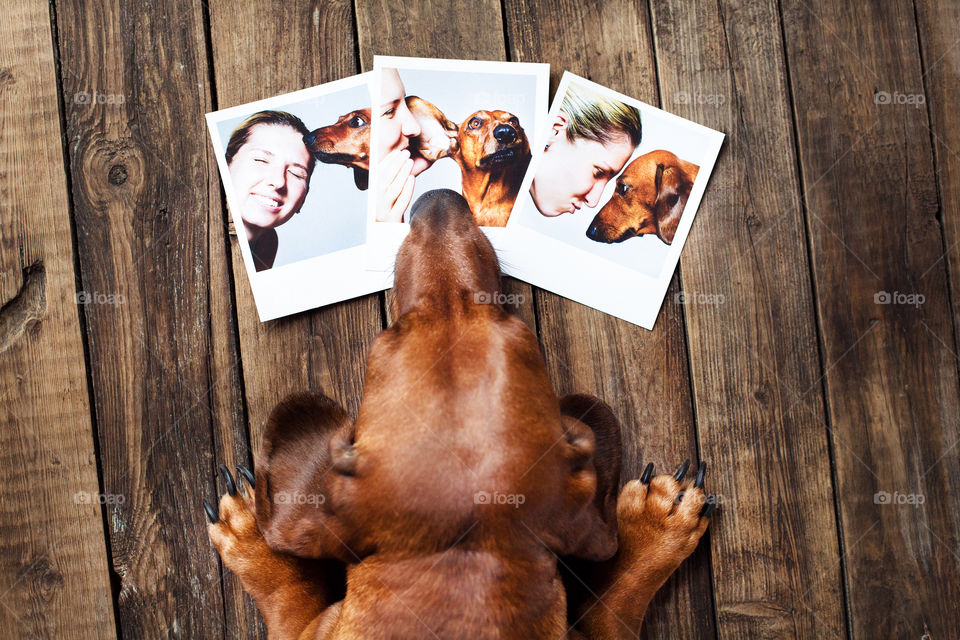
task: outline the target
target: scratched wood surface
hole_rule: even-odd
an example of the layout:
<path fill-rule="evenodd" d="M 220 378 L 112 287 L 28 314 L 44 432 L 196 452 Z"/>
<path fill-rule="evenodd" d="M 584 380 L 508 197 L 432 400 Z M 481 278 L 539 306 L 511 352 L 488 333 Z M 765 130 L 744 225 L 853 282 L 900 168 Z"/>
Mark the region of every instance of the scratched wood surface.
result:
<path fill-rule="evenodd" d="M 78 306 L 69 202 L 59 119 L 54 47 L 46 3 L 20 0 L 7 5 L 0 26 L 0 315 L 0 575 L 0 631 L 2 637 L 116 638 L 103 513 L 99 481 Z"/>
<path fill-rule="evenodd" d="M 557 392 L 586 391 L 606 399 L 625 425 L 625 481 L 650 461 L 666 472 L 686 457 L 709 462 L 708 485 L 724 502 L 701 546 L 654 599 L 640 636 L 647 638 L 955 638 L 960 628 L 960 381 L 960 154 L 960 38 L 960 1 L 854 2 L 722 0 L 714 5 L 677 0 L 414 2 L 371 0 L 244 3 L 14 0 L 0 25 L 0 556 L 0 636 L 36 638 L 266 638 L 258 612 L 208 544 L 200 501 L 225 490 L 215 465 L 251 462 L 273 403 L 293 390 L 319 389 L 357 411 L 368 344 L 389 319 L 390 291 L 260 324 L 235 237 L 229 234 L 220 180 L 201 114 L 370 70 L 374 54 L 550 62 L 552 92 L 564 68 L 724 132 L 727 138 L 657 324 L 652 333 L 511 278 L 504 290 L 522 296 L 515 310 L 538 334 Z"/>
<path fill-rule="evenodd" d="M 917 98 L 924 95 L 924 74 L 913 6 L 879 2 L 864 23 L 858 7 L 817 2 L 784 2 L 784 24 L 794 97 L 800 162 L 816 291 L 837 494 L 843 544 L 851 631 L 858 637 L 913 637 L 928 627 L 931 638 L 957 635 L 960 594 L 960 518 L 953 495 L 960 479 L 960 394 L 945 249 L 945 237 L 939 214 L 955 219 L 949 224 L 955 230 L 957 209 L 940 208 L 929 114 Z M 815 79 L 824 80 L 823 60 L 832 60 L 831 80 L 814 90 Z M 895 496 L 924 498 L 919 508 Z M 821 42 L 816 54 L 800 43 Z"/>

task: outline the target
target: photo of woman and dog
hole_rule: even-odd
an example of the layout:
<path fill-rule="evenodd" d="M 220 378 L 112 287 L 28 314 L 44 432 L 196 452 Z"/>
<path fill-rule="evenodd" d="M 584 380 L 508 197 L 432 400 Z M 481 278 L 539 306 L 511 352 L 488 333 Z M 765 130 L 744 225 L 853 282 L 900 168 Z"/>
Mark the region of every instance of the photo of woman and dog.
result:
<path fill-rule="evenodd" d="M 366 231 L 370 122 L 370 73 L 206 115 L 217 155 L 233 227 L 247 267 L 261 319 L 271 318 L 325 304 L 377 290 L 378 281 L 365 273 L 362 262 Z"/>
<path fill-rule="evenodd" d="M 503 253 L 509 274 L 651 329 L 723 138 L 720 134 L 565 72 L 550 111 L 543 143 L 535 152 L 508 228 L 509 247 Z M 623 290 L 638 291 L 643 295 L 624 297 Z"/>
<path fill-rule="evenodd" d="M 544 65 L 527 65 L 512 63 L 482 63 L 378 57 L 380 89 L 374 123 L 375 153 L 378 175 L 376 190 L 376 220 L 380 222 L 404 222 L 410 204 L 421 194 L 434 188 L 449 188 L 462 193 L 470 206 L 478 225 L 485 227 L 502 227 L 506 224 L 531 158 L 531 134 L 546 108 L 546 95 L 537 96 L 547 72 Z"/>

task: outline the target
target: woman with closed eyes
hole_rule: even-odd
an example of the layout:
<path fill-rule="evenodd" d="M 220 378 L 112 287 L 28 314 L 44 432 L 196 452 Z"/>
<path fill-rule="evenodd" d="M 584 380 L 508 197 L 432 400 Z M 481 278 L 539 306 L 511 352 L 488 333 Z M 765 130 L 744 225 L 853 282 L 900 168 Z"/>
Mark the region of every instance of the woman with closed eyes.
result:
<path fill-rule="evenodd" d="M 300 119 L 289 113 L 278 111 L 261 111 L 247 118 L 232 132 L 225 155 L 235 192 L 235 199 L 257 271 L 270 269 L 273 265 L 277 250 L 277 227 L 285 223 L 300 210 L 308 191 L 315 160 L 304 144 L 302 137 L 310 132 Z"/>

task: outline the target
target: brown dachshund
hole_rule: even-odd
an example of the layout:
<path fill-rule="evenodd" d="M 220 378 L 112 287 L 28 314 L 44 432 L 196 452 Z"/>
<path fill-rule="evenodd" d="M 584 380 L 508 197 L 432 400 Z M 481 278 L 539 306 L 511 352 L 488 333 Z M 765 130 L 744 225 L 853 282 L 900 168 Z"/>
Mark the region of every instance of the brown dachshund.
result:
<path fill-rule="evenodd" d="M 255 474 L 238 466 L 237 483 L 224 465 L 220 469 L 227 490 L 216 511 L 205 501 L 211 539 L 227 567 L 236 574 L 261 611 L 271 639 L 463 638 L 468 639 L 601 638 L 633 637 L 656 590 L 699 543 L 715 502 L 703 496 L 704 464 L 693 480 L 686 478 L 689 460 L 675 474 L 652 477 L 652 465 L 618 492 L 621 450 L 620 427 L 610 408 L 594 397 L 576 394 L 558 399 L 551 387 L 535 334 L 500 305 L 500 273 L 493 247 L 475 224 L 465 199 L 451 190 L 436 190 L 423 195 L 412 209 L 410 231 L 397 256 L 393 324 L 376 338 L 368 358 L 363 403 L 355 420 L 333 401 L 318 395 L 293 396 L 276 407 L 267 423 Z M 576 558 L 592 561 L 562 578 L 557 566 L 561 556 L 566 567 Z"/>
<path fill-rule="evenodd" d="M 334 124 L 319 128 L 304 136 L 303 142 L 319 162 L 343 165 L 354 169 L 355 185 L 362 190 L 368 189 L 370 160 L 370 132 L 371 108 L 355 110 L 341 116 Z M 432 104 L 416 96 L 407 96 L 405 101 L 421 128 L 422 136 L 411 139 L 411 151 L 413 155 L 421 155 L 432 162 L 451 154 L 457 147 L 457 126 L 451 122 Z"/>
<path fill-rule="evenodd" d="M 516 116 L 505 111 L 498 110 L 492 111 L 480 110 L 468 117 L 459 127 L 459 152 L 451 156 L 459 163 L 462 173 L 462 192 L 479 226 L 502 227 L 506 224 L 531 157 L 528 140 Z"/>
<path fill-rule="evenodd" d="M 617 179 L 614 195 L 595 216 L 586 233 L 591 240 L 607 243 L 621 242 L 631 237 L 654 233 L 667 245 L 671 244 L 698 171 L 698 166 L 680 159 L 670 151 L 656 150 L 638 157 L 630 163 Z"/>
<path fill-rule="evenodd" d="M 368 189 L 369 173 L 370 133 L 371 109 L 366 108 L 352 111 L 339 117 L 335 124 L 316 129 L 302 138 L 304 143 L 317 160 L 324 163 L 345 165 L 354 169 L 355 184 L 360 190 Z"/>
<path fill-rule="evenodd" d="M 420 136 L 410 139 L 410 151 L 413 156 L 420 155 L 432 163 L 441 158 L 453 155 L 458 147 L 458 129 L 456 124 L 452 122 L 433 104 L 416 96 L 407 96 L 405 100 L 407 106 L 418 123 L 421 130 Z"/>

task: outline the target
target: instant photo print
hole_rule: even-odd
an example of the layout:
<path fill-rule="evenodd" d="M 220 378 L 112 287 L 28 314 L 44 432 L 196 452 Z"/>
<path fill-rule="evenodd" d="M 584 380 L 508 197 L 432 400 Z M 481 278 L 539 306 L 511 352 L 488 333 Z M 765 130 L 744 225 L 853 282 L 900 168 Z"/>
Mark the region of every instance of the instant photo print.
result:
<path fill-rule="evenodd" d="M 206 114 L 231 217 L 261 322 L 384 289 L 382 279 L 364 269 L 369 187 L 371 72 L 303 90 Z"/>
<path fill-rule="evenodd" d="M 506 230 L 506 241 L 498 248 L 504 273 L 652 330 L 725 135 L 666 112 L 565 71 L 545 125 Z"/>
<path fill-rule="evenodd" d="M 370 191 L 368 223 L 367 268 L 385 273 L 385 287 L 390 285 L 396 253 L 407 233 L 409 208 L 422 193 L 444 187 L 464 195 L 478 224 L 497 249 L 503 242 L 505 230 L 536 146 L 535 133 L 542 130 L 547 110 L 550 65 L 544 64 L 430 59 L 374 56 L 374 64 Z"/>

